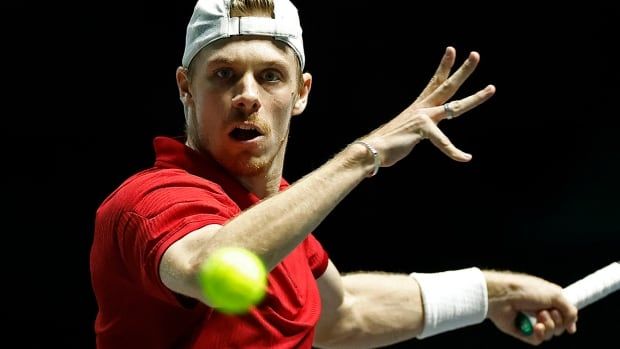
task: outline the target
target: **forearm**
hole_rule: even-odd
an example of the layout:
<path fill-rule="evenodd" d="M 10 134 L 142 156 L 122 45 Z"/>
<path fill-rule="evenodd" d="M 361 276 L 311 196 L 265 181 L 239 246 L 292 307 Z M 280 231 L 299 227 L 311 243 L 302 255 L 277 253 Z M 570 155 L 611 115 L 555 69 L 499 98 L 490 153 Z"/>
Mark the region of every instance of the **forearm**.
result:
<path fill-rule="evenodd" d="M 413 273 L 409 275 L 370 273 L 352 274 L 341 278 L 341 286 L 337 278 L 319 279 L 321 291 L 338 302 L 324 306 L 315 341 L 316 346 L 327 348 L 356 348 L 384 346 L 414 337 L 423 338 L 478 323 L 488 317 L 502 331 L 531 344 L 537 344 L 565 331 L 574 332 L 577 310 L 562 295 L 561 287 L 534 276 L 513 272 L 481 271 L 477 267 L 436 273 Z M 514 325 L 514 319 L 519 311 L 539 312 L 534 336 L 523 336 Z"/>
<path fill-rule="evenodd" d="M 351 190 L 361 182 L 372 169 L 373 160 L 362 145 L 351 145 L 318 169 L 296 182 L 286 190 L 264 200 L 259 204 L 245 211 L 225 225 L 213 236 L 197 258 L 198 261 L 203 260 L 212 250 L 221 246 L 234 245 L 247 248 L 260 256 L 269 270 L 273 268 L 300 243 L 304 240 Z"/>
<path fill-rule="evenodd" d="M 344 303 L 334 312 L 338 314 L 330 314 L 334 322 L 324 324 L 320 334 L 325 338 L 317 340 L 317 346 L 325 348 L 371 348 L 389 345 L 417 336 L 423 330 L 423 310 L 420 292 L 417 282 L 409 276 L 404 274 L 372 273 L 356 273 L 343 276 L 342 280 L 345 292 Z"/>

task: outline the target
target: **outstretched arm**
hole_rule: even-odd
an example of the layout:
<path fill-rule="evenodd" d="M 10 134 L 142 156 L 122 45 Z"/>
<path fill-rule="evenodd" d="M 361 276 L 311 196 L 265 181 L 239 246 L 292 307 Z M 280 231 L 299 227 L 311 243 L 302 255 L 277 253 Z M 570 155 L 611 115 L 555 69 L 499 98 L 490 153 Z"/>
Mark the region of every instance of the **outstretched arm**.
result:
<path fill-rule="evenodd" d="M 230 220 L 224 225 L 210 225 L 191 232 L 170 246 L 164 254 L 160 266 L 160 275 L 164 284 L 174 292 L 201 299 L 201 293 L 196 282 L 196 274 L 202 262 L 217 248 L 233 245 L 246 248 L 258 254 L 269 270 L 273 268 L 313 231 L 336 206 L 345 197 L 370 173 L 374 172 L 377 166 L 390 166 L 407 156 L 423 138 L 428 138 L 447 155 L 458 161 L 467 161 L 472 157 L 456 148 L 437 126 L 441 120 L 461 115 L 486 101 L 495 91 L 491 85 L 473 95 L 450 102 L 450 109 L 443 106 L 458 90 L 478 64 L 479 55 L 473 51 L 464 63 L 450 76 L 456 54 L 454 48 L 448 47 L 435 74 L 420 96 L 408 107 L 394 118 L 361 139 L 366 144 L 352 143 L 321 167 L 305 176 L 285 190 L 269 197 Z M 305 74 L 305 96 L 309 92 L 311 78 Z M 377 151 L 373 156 L 368 150 Z M 209 300 L 200 299 L 209 305 Z"/>
<path fill-rule="evenodd" d="M 424 331 L 425 322 L 424 299 L 420 285 L 415 278 L 408 275 L 373 272 L 355 273 L 341 276 L 331 261 L 325 274 L 319 278 L 318 283 L 323 303 L 321 318 L 316 330 L 315 345 L 322 348 L 371 348 L 389 345 L 418 336 Z M 534 276 L 509 272 L 483 271 L 488 300 L 484 300 L 488 305 L 488 311 L 486 315 L 500 330 L 528 343 L 536 345 L 566 331 L 574 333 L 577 311 L 563 296 L 559 286 Z M 514 326 L 514 318 L 519 311 L 537 312 L 539 320 L 533 336 L 526 337 L 520 334 Z M 457 291 L 460 286 L 456 283 L 450 286 Z M 450 302 L 449 297 L 442 302 Z M 432 288 L 424 292 L 433 292 Z"/>

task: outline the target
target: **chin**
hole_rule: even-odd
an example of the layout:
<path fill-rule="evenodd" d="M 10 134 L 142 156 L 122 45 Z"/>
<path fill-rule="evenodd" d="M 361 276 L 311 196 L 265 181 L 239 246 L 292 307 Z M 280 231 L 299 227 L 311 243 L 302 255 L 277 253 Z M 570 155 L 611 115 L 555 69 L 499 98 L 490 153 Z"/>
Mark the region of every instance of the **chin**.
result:
<path fill-rule="evenodd" d="M 259 175 L 265 173 L 268 167 L 269 163 L 261 159 L 252 158 L 251 160 L 244 159 L 236 163 L 232 164 L 228 166 L 228 170 L 234 175 L 238 177 L 251 177 Z"/>

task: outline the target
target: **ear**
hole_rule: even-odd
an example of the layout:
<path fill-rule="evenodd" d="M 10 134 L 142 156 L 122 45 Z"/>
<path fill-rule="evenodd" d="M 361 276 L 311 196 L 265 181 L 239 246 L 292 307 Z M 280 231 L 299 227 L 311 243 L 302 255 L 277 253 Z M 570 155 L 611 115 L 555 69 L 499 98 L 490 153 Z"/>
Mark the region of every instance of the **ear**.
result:
<path fill-rule="evenodd" d="M 179 66 L 176 71 L 176 80 L 179 94 L 180 98 L 184 105 L 191 101 L 190 84 L 187 68 Z"/>
<path fill-rule="evenodd" d="M 312 84 L 312 77 L 310 73 L 303 73 L 302 77 L 303 81 L 303 85 L 300 90 L 298 99 L 296 100 L 293 108 L 292 115 L 298 115 L 302 113 L 306 108 Z"/>

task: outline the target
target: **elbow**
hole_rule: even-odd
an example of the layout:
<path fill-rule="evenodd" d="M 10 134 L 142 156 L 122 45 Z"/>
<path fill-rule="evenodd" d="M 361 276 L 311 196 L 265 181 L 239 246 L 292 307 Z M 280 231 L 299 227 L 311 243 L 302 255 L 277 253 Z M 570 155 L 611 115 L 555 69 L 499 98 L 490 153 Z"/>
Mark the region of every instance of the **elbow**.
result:
<path fill-rule="evenodd" d="M 316 331 L 314 346 L 318 348 L 329 349 L 346 349 L 351 348 L 360 349 L 359 343 L 355 339 L 362 335 L 363 331 L 363 327 L 360 322 L 359 316 L 356 312 L 351 301 L 351 297 L 347 297 L 343 303 L 334 312 L 323 314 Z"/>
<path fill-rule="evenodd" d="M 178 258 L 180 257 L 166 252 L 162 258 L 159 269 L 160 277 L 163 284 L 173 292 L 189 297 L 197 299 L 204 302 L 202 298 L 197 276 L 201 266 L 197 258 Z"/>

